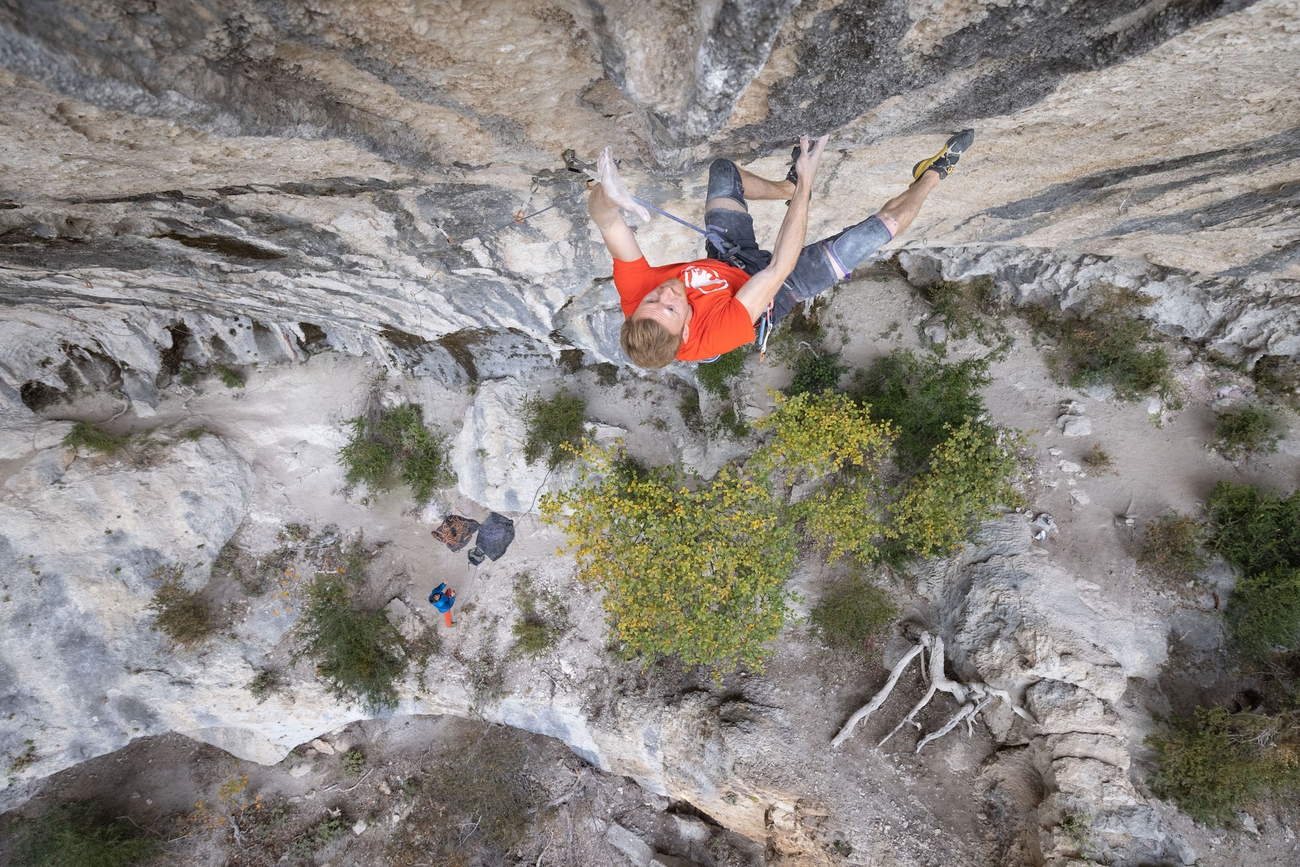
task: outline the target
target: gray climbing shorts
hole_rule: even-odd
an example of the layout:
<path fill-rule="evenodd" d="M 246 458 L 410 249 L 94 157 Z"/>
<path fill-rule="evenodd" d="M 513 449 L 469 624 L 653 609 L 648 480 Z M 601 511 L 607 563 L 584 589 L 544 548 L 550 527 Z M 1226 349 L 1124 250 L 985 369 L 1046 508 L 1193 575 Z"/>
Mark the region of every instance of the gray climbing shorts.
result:
<path fill-rule="evenodd" d="M 878 217 L 873 216 L 830 237 L 803 247 L 794 269 L 773 300 L 772 323 L 775 324 L 789 314 L 796 304 L 811 299 L 848 277 L 853 267 L 893 239 L 890 231 Z M 739 172 L 730 160 L 715 160 L 710 169 L 707 198 L 729 198 L 746 207 L 746 212 L 715 207 L 704 214 L 706 227 L 717 232 L 724 240 L 738 248 L 733 254 L 731 262 L 752 276 L 767 267 L 773 254 L 758 247 L 752 216 L 748 213 Z M 727 261 L 711 241 L 706 241 L 705 257 Z"/>

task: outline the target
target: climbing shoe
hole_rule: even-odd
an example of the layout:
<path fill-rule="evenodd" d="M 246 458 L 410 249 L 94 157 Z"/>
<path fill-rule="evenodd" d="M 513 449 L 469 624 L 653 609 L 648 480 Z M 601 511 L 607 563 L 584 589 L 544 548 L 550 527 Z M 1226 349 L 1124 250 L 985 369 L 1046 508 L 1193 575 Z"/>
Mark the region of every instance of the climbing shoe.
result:
<path fill-rule="evenodd" d="M 940 151 L 934 156 L 919 162 L 914 166 L 912 174 L 914 179 L 919 179 L 926 170 L 935 170 L 942 179 L 946 178 L 956 166 L 962 154 L 973 144 L 974 136 L 974 129 L 966 129 L 950 137 Z"/>
<path fill-rule="evenodd" d="M 792 148 L 791 155 L 791 165 L 786 177 L 786 180 L 793 184 L 797 184 L 798 179 L 797 170 L 797 162 L 801 154 L 801 146 L 797 145 Z M 788 206 L 791 200 L 786 200 L 785 204 Z"/>

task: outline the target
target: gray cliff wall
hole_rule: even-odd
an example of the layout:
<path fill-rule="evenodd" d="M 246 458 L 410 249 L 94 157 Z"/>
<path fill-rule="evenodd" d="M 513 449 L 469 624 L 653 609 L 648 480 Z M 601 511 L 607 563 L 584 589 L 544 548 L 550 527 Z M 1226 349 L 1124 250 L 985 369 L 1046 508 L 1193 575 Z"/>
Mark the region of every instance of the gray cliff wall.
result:
<path fill-rule="evenodd" d="M 528 359 L 576 347 L 593 360 L 619 360 L 609 260 L 586 220 L 579 182 L 557 159 L 566 146 L 586 156 L 612 143 L 639 194 L 697 219 L 703 162 L 720 153 L 780 176 L 788 143 L 801 130 L 834 132 L 836 148 L 819 177 L 812 233 L 826 233 L 858 220 L 905 184 L 909 167 L 958 125 L 975 124 L 981 136 L 960 173 L 937 194 L 905 241 L 914 246 L 983 243 L 1052 250 L 1057 257 L 1100 254 L 1233 283 L 1237 296 L 1293 294 L 1300 251 L 1294 166 L 1299 157 L 1294 3 L 1065 4 L 1059 7 L 910 3 L 574 4 L 573 8 L 461 2 L 341 5 L 324 12 L 302 3 L 85 4 L 11 1 L 0 7 L 0 105 L 6 172 L 0 184 L 0 297 L 5 303 L 0 375 L 14 389 L 33 382 L 58 390 L 85 376 L 89 355 L 116 362 L 132 399 L 147 407 L 167 347 L 199 363 L 289 361 L 326 347 L 456 381 L 504 374 L 492 365 L 503 340 Z M 640 231 L 653 261 L 695 255 L 696 238 L 661 219 Z M 549 206 L 555 208 L 519 227 L 512 215 Z M 1255 340 L 1237 355 L 1275 351 Z"/>

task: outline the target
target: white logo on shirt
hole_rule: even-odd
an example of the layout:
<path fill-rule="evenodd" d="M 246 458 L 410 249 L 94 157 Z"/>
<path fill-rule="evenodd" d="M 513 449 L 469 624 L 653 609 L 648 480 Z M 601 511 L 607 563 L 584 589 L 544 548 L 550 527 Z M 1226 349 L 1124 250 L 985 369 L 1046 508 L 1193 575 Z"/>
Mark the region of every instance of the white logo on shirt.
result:
<path fill-rule="evenodd" d="M 688 288 L 694 289 L 704 294 L 727 288 L 729 284 L 712 270 L 697 266 L 689 266 L 682 271 L 681 278 Z"/>

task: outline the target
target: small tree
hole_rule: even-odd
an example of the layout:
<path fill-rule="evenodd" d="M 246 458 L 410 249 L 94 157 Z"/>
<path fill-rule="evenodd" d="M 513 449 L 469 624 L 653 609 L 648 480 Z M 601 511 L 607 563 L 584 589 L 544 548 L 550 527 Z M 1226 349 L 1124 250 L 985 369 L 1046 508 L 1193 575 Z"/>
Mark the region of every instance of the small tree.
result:
<path fill-rule="evenodd" d="M 317 671 L 333 695 L 341 701 L 358 701 L 373 710 L 392 709 L 398 702 L 396 684 L 405 673 L 407 665 L 401 634 L 381 613 L 357 610 L 344 577 L 334 574 L 318 574 L 309 585 L 306 602 L 297 625 L 299 645 L 293 655 L 294 661 L 308 656 L 317 660 Z"/>
<path fill-rule="evenodd" d="M 930 456 L 930 470 L 908 482 L 899 501 L 892 508 L 892 524 L 889 535 L 923 557 L 947 556 L 968 538 L 979 522 L 997 514 L 1000 506 L 1015 505 L 1021 499 L 1010 483 L 1019 471 L 1019 461 L 1015 453 L 1016 440 L 1012 434 L 969 419 L 959 427 L 950 430 L 950 436 L 936 447 Z"/>
<path fill-rule="evenodd" d="M 395 476 L 411 487 L 414 496 L 418 502 L 427 501 L 435 489 L 449 486 L 456 481 L 448 460 L 445 437 L 430 430 L 424 425 L 422 407 L 414 403 L 385 409 L 347 421 L 352 430 L 349 440 L 339 452 L 340 461 L 345 469 L 345 480 L 350 486 L 362 482 L 375 491 L 384 490 Z"/>
<path fill-rule="evenodd" d="M 615 451 L 589 447 L 582 453 L 585 463 L 575 488 L 544 496 L 541 505 L 543 519 L 562 527 L 573 547 L 579 578 L 600 588 L 614 634 L 629 654 L 651 657 L 677 654 L 686 665 L 707 665 L 722 669 L 744 664 L 760 668 L 766 643 L 777 635 L 788 607 L 783 585 L 795 557 L 795 536 L 770 488 L 733 470 L 723 469 L 709 483 L 688 479 L 673 467 L 640 470 Z"/>

